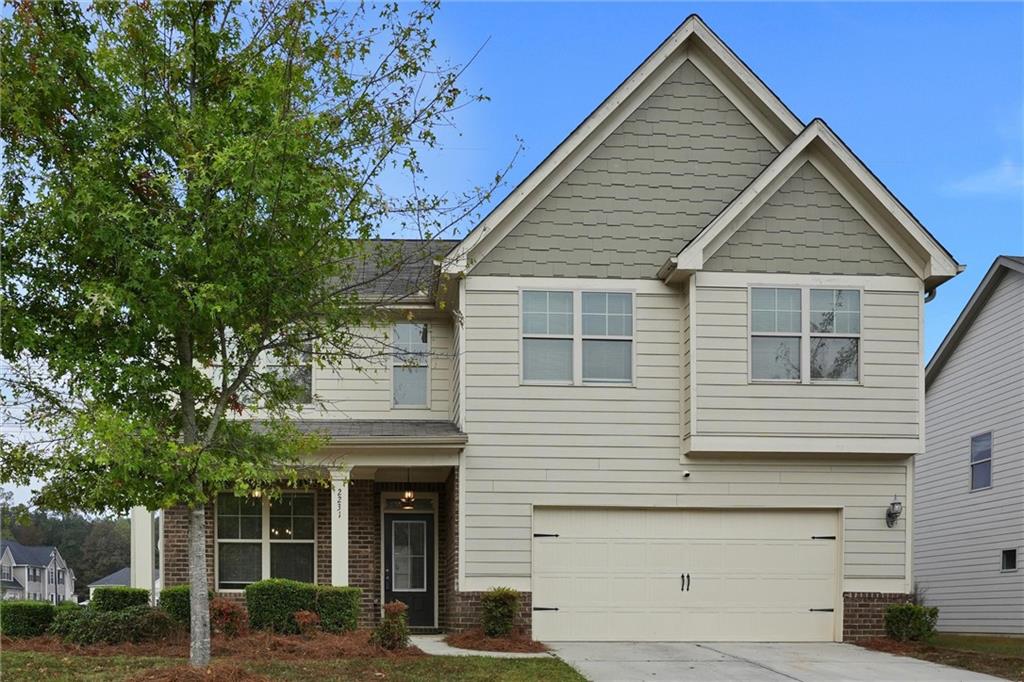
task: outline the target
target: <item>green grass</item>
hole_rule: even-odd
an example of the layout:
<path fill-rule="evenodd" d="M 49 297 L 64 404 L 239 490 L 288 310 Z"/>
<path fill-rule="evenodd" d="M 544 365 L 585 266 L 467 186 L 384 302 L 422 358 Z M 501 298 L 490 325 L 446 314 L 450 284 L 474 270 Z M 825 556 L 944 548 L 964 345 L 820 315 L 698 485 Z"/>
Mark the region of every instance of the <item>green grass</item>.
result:
<path fill-rule="evenodd" d="M 994 654 L 1002 656 L 1015 657 L 1024 659 L 1024 637 L 1012 637 L 996 635 L 970 635 L 938 633 L 929 644 L 939 648 Z"/>
<path fill-rule="evenodd" d="M 327 679 L 368 680 L 387 680 L 391 682 L 441 682 L 447 680 L 515 682 L 530 682 L 537 680 L 556 682 L 585 682 L 584 678 L 563 662 L 554 658 L 506 659 L 477 656 L 432 656 L 425 657 L 386 659 L 380 658 L 245 663 L 236 659 L 220 659 L 277 680 L 305 680 L 321 682 Z M 0 655 L 0 668 L 5 682 L 49 680 L 85 680 L 91 682 L 121 681 L 146 670 L 182 665 L 182 659 L 168 658 L 115 656 L 105 657 L 70 656 L 29 652 L 7 652 Z"/>

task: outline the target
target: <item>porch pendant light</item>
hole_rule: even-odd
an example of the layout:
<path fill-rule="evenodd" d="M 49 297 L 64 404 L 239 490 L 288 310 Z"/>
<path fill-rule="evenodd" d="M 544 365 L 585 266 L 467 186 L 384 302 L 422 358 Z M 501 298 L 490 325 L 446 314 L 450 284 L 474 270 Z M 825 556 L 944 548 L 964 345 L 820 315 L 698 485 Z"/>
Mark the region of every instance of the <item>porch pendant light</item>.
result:
<path fill-rule="evenodd" d="M 415 507 L 415 495 L 411 485 L 411 470 L 407 468 L 407 485 L 402 497 L 400 499 L 400 508 L 403 510 L 413 510 Z"/>

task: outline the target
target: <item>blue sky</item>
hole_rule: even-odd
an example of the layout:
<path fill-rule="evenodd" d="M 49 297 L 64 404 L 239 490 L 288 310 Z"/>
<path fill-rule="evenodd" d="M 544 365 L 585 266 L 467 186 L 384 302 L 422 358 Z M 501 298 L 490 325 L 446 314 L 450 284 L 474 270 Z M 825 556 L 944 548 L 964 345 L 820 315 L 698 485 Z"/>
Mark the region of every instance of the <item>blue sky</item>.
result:
<path fill-rule="evenodd" d="M 685 3 L 631 4 L 591 3 L 452 3 L 443 5 L 436 25 L 439 47 L 452 60 L 464 62 L 484 45 L 463 82 L 488 94 L 492 100 L 462 111 L 458 119 L 459 137 L 451 141 L 432 177 L 435 189 L 464 187 L 484 181 L 507 162 L 520 136 L 527 145 L 497 200 L 523 178 L 688 15 L 696 11 L 804 122 L 821 116 L 968 270 L 940 288 L 937 298 L 926 307 L 927 351 L 930 356 L 996 255 L 1024 253 L 1024 4 Z"/>

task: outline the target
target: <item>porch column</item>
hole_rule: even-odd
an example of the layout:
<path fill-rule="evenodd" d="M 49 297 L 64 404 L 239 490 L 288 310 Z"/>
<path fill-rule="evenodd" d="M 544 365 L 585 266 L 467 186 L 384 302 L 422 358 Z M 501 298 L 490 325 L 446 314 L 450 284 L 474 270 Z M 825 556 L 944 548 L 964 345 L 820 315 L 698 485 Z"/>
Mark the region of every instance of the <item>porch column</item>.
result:
<path fill-rule="evenodd" d="M 349 476 L 350 470 L 346 468 L 332 468 L 331 473 L 331 583 L 335 586 L 347 586 L 349 582 L 349 511 L 350 495 Z"/>
<path fill-rule="evenodd" d="M 154 559 L 155 554 L 153 545 L 154 533 L 153 514 L 143 506 L 136 506 L 130 510 L 130 586 L 144 588 L 151 592 L 151 599 L 155 598 L 153 581 Z"/>

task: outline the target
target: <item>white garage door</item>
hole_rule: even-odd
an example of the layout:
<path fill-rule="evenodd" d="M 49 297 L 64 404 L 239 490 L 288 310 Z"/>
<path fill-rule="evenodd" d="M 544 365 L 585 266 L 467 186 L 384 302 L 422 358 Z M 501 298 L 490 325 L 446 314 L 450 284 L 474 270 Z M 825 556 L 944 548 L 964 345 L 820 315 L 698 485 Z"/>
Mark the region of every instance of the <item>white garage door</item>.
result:
<path fill-rule="evenodd" d="M 534 517 L 532 596 L 533 604 L 533 637 L 550 641 L 832 641 L 835 637 L 838 512 L 825 510 L 656 510 L 537 508 Z"/>

